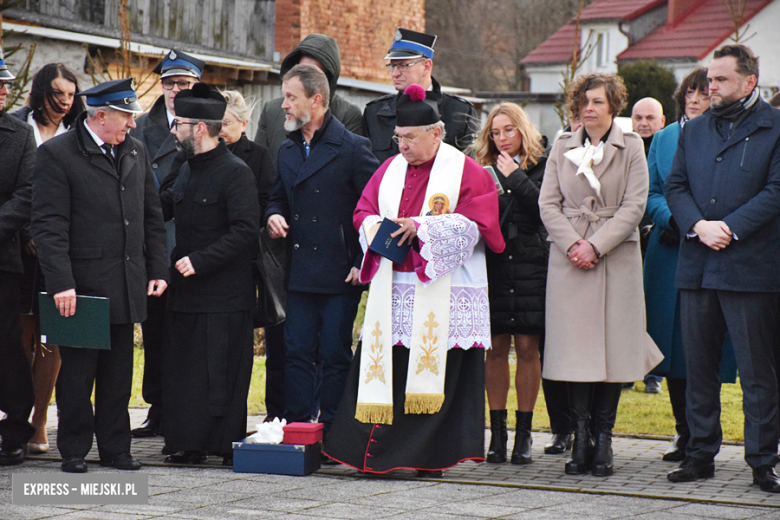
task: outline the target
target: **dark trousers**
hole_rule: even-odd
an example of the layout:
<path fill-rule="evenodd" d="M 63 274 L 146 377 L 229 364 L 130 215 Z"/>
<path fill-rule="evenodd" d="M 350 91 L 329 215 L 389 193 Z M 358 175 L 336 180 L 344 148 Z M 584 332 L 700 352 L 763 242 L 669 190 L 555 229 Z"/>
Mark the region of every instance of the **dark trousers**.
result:
<path fill-rule="evenodd" d="M 553 434 L 567 434 L 572 432 L 571 413 L 567 384 L 565 381 L 561 381 L 542 379 L 542 389 Z M 544 359 L 545 334 L 541 334 L 539 346 L 540 354 L 540 360 L 543 367 Z"/>
<path fill-rule="evenodd" d="M 266 388 L 265 401 L 267 418 L 283 418 L 285 406 L 285 367 L 284 322 L 277 325 L 265 328 L 266 378 Z"/>
<path fill-rule="evenodd" d="M 719 450 L 722 439 L 719 367 L 723 342 L 727 329 L 732 340 L 743 394 L 745 460 L 753 468 L 774 463 L 780 431 L 778 423 L 778 392 L 774 364 L 773 347 L 777 302 L 777 295 L 773 293 L 746 292 L 700 289 L 696 290 L 681 290 L 681 310 L 683 343 L 687 364 L 686 416 L 691 435 L 685 454 L 701 461 L 712 461 Z"/>
<path fill-rule="evenodd" d="M 144 351 L 144 367 L 142 393 L 144 400 L 151 405 L 149 416 L 155 419 L 160 417 L 162 402 L 162 356 L 165 334 L 164 328 L 166 312 L 167 292 L 160 296 L 148 296 L 147 301 L 147 318 L 142 324 L 142 328 Z"/>
<path fill-rule="evenodd" d="M 111 350 L 106 350 L 66 347 L 60 347 L 62 363 L 57 384 L 57 402 L 60 414 L 57 441 L 58 448 L 63 457 L 74 456 L 85 457 L 91 449 L 93 432 L 97 440 L 98 450 L 101 461 L 110 462 L 117 454 L 130 451 L 131 440 L 128 408 L 131 392 L 133 365 L 133 324 L 112 324 L 110 328 Z M 90 399 L 94 383 L 95 391 L 94 415 Z"/>
<path fill-rule="evenodd" d="M 34 402 L 32 374 L 21 340 L 22 330 L 19 311 L 20 283 L 19 276 L 7 273 L 0 273 L 0 410 L 8 416 L 0 422 L 0 435 L 5 442 L 24 444 L 31 438 L 35 431 L 28 421 Z"/>
<path fill-rule="evenodd" d="M 326 294 L 289 291 L 287 299 L 287 316 L 284 329 L 285 339 L 285 391 L 286 405 L 284 417 L 288 422 L 307 422 L 311 419 L 315 388 L 315 370 L 316 348 L 318 340 L 323 363 L 323 372 L 320 403 L 321 409 L 320 421 L 329 430 L 341 398 L 352 359 L 352 329 L 362 293 Z"/>

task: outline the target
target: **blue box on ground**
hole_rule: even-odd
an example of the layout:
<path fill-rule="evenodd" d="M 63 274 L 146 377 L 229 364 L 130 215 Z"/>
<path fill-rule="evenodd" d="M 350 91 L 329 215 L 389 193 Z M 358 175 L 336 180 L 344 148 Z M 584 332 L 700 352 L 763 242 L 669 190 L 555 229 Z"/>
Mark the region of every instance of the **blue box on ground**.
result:
<path fill-rule="evenodd" d="M 232 443 L 233 449 L 233 472 L 290 475 L 307 475 L 319 469 L 321 460 L 321 442 L 305 445 L 248 443 L 244 440 Z"/>

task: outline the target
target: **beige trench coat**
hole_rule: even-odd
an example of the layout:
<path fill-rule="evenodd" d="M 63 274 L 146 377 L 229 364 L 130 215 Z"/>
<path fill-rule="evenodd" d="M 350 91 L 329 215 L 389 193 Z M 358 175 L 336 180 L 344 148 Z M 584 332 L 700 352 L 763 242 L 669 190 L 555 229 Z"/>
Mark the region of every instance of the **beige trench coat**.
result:
<path fill-rule="evenodd" d="M 546 338 L 543 377 L 547 379 L 582 382 L 630 382 L 640 380 L 662 360 L 663 356 L 646 331 L 645 305 L 638 226 L 645 210 L 649 183 L 648 170 L 641 139 L 636 134 L 624 132 L 615 123 L 605 144 L 603 160 L 592 168 L 601 185 L 600 197 L 583 175 L 576 175 L 577 166 L 563 154 L 582 145 L 584 129 L 561 135 L 554 145 L 547 164 L 539 201 L 541 217 L 553 244 L 550 251 L 546 299 Z M 581 270 L 572 264 L 565 253 L 580 238 L 588 239 L 603 256 L 593 269 Z"/>

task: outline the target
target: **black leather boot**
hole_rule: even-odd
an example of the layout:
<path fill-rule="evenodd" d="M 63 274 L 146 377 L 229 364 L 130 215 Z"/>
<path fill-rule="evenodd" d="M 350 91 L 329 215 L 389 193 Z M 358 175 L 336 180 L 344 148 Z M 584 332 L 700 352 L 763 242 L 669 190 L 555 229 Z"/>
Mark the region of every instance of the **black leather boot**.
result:
<path fill-rule="evenodd" d="M 609 476 L 614 473 L 613 464 L 612 435 L 622 388 L 621 383 L 597 383 L 594 395 L 594 407 L 598 422 L 598 427 L 592 463 L 592 476 Z"/>
<path fill-rule="evenodd" d="M 565 464 L 565 474 L 580 475 L 587 473 L 591 464 L 593 448 L 590 427 L 590 414 L 594 383 L 577 383 L 569 382 L 568 386 L 572 420 L 575 428 L 571 457 Z"/>
<path fill-rule="evenodd" d="M 673 461 L 680 462 L 685 459 L 685 449 L 690 438 L 690 434 L 685 413 L 685 408 L 686 402 L 685 395 L 687 383 L 685 379 L 666 378 L 669 391 L 669 396 L 675 422 L 676 434 L 672 442 L 672 446 L 665 452 L 662 458 L 665 461 Z"/>
<path fill-rule="evenodd" d="M 511 464 L 528 464 L 532 463 L 532 454 L 531 450 L 533 441 L 531 433 L 533 412 L 526 412 L 516 411 L 516 426 L 515 441 L 511 459 Z"/>
<path fill-rule="evenodd" d="M 507 410 L 490 410 L 491 434 L 491 440 L 487 454 L 486 461 L 490 463 L 505 463 L 507 460 L 507 441 L 508 437 L 507 430 Z"/>

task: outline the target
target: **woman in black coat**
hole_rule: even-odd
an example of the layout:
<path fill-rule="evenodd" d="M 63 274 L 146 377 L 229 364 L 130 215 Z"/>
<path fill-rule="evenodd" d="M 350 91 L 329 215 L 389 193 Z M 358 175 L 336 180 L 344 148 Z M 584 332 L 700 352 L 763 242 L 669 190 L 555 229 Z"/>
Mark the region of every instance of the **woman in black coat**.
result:
<path fill-rule="evenodd" d="M 539 214 L 538 197 L 547 158 L 547 139 L 539 134 L 520 107 L 512 103 L 503 103 L 493 108 L 479 136 L 479 146 L 476 153 L 478 162 L 495 170 L 504 192 L 499 198 L 499 214 L 502 233 L 507 244 L 504 253 L 487 252 L 492 345 L 486 356 L 486 387 L 490 412 L 492 437 L 487 462 L 505 462 L 507 437 L 506 404 L 510 384 L 508 356 L 513 337 L 517 360 L 516 384 L 518 406 L 515 442 L 511 458 L 513 464 L 531 464 L 531 432 L 533 412 L 541 380 L 540 346 L 544 332 L 546 279 L 549 250 L 547 235 Z M 566 450 L 570 428 L 568 418 L 564 412 L 563 419 L 552 410 L 551 417 L 555 439 L 544 448 L 547 453 L 560 453 Z M 557 393 L 565 396 L 565 388 Z"/>
<path fill-rule="evenodd" d="M 23 329 L 23 342 L 33 357 L 32 363 L 35 399 L 32 423 L 36 431 L 28 443 L 28 452 L 32 454 L 48 453 L 49 448 L 46 427 L 48 409 L 61 364 L 59 351 L 56 345 L 45 345 L 40 342 L 40 325 L 38 313 L 38 293 L 45 290 L 45 285 L 29 228 L 25 228 L 20 234 L 24 272 L 22 282 L 21 309 Z M 76 96 L 80 91 L 75 73 L 62 63 L 51 63 L 42 67 L 33 78 L 27 105 L 9 115 L 30 124 L 37 147 L 48 140 L 69 130 L 77 117 L 84 109 L 82 98 Z"/>

